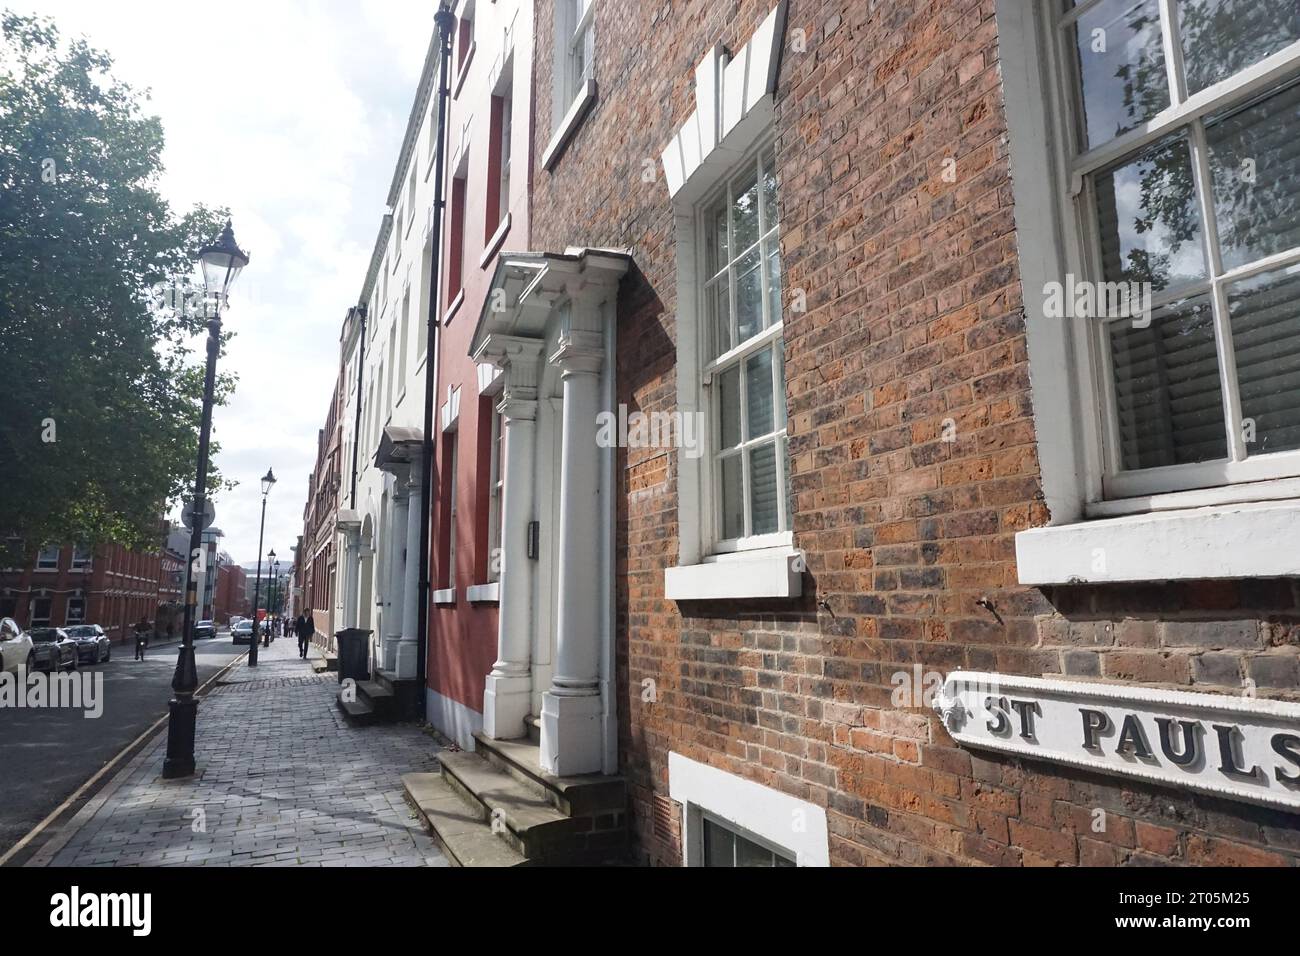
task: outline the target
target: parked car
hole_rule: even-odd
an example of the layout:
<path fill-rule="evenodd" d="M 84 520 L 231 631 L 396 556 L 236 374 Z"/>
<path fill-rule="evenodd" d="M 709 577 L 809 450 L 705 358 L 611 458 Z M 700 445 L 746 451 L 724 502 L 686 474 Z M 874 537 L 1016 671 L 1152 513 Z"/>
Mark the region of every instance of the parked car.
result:
<path fill-rule="evenodd" d="M 234 626 L 246 619 L 238 615 L 232 615 L 229 619 L 228 624 L 228 628 L 233 630 Z"/>
<path fill-rule="evenodd" d="M 12 618 L 2 618 L 0 622 L 0 671 L 14 673 L 20 668 L 31 671 L 36 667 L 32 639 L 17 624 Z"/>
<path fill-rule="evenodd" d="M 232 639 L 232 643 L 236 645 L 250 643 L 253 639 L 253 622 L 250 620 L 242 620 L 231 629 Z"/>
<path fill-rule="evenodd" d="M 216 635 L 216 628 L 215 623 L 211 620 L 204 620 L 196 623 L 194 627 L 194 636 L 195 640 L 207 638 L 214 638 Z"/>
<path fill-rule="evenodd" d="M 33 644 L 34 667 L 52 672 L 66 668 L 76 669 L 78 661 L 77 644 L 64 628 L 47 627 L 31 628 L 28 632 Z"/>
<path fill-rule="evenodd" d="M 75 642 L 79 662 L 106 663 L 111 660 L 111 642 L 100 625 L 75 625 L 63 628 Z"/>

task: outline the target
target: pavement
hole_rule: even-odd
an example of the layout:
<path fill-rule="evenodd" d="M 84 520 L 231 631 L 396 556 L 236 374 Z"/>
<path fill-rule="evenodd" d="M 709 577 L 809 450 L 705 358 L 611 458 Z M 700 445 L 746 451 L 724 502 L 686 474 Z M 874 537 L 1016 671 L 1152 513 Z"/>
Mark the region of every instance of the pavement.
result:
<path fill-rule="evenodd" d="M 103 674 L 103 713 L 96 719 L 86 719 L 82 710 L 65 708 L 29 709 L 0 709 L 0 855 L 5 852 L 166 713 L 179 646 L 174 642 L 166 646 L 152 645 L 143 662 L 133 660 L 133 646 L 114 644 L 110 663 L 79 665 L 78 673 Z M 196 642 L 196 666 L 200 682 L 207 681 L 244 651 L 232 645 L 228 636 Z"/>
<path fill-rule="evenodd" d="M 26 866 L 448 866 L 448 862 L 405 803 L 400 777 L 404 773 L 436 771 L 439 746 L 422 726 L 412 724 L 353 727 L 336 707 L 337 674 L 315 674 L 309 659 L 299 659 L 295 641 L 283 638 L 260 650 L 259 668 L 251 669 L 241 660 L 200 703 L 196 749 L 198 771 L 192 779 L 162 779 L 166 742 L 165 728 L 27 862 Z"/>

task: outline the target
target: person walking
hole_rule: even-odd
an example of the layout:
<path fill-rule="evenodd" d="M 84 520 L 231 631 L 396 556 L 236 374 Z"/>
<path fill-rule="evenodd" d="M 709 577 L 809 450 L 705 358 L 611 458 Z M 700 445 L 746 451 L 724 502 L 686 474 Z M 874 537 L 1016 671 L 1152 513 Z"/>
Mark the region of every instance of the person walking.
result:
<path fill-rule="evenodd" d="M 307 659 L 309 645 L 311 636 L 314 632 L 314 624 L 309 624 L 309 619 L 300 614 L 296 620 L 295 625 L 295 629 L 298 639 L 298 646 L 300 658 Z"/>
<path fill-rule="evenodd" d="M 135 651 L 135 660 L 145 661 L 145 651 L 147 648 L 149 635 L 152 629 L 152 625 L 143 615 L 140 620 L 134 627 Z"/>

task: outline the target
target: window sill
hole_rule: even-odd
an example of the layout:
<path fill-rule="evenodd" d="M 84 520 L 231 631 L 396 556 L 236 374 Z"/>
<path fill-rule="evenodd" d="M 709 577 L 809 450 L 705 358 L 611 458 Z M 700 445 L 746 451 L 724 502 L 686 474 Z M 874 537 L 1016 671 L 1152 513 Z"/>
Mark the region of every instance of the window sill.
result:
<path fill-rule="evenodd" d="M 470 586 L 466 587 L 466 600 L 471 603 L 499 603 L 499 585 L 496 581 L 491 583 Z"/>
<path fill-rule="evenodd" d="M 511 224 L 511 214 L 507 213 L 488 242 L 479 260 L 479 267 L 484 269 L 496 254 L 509 232 Z"/>
<path fill-rule="evenodd" d="M 443 325 L 446 326 L 450 324 L 453 318 L 463 303 L 465 296 L 464 289 L 462 288 L 452 302 L 443 315 Z"/>
<path fill-rule="evenodd" d="M 463 60 L 458 69 L 457 75 L 453 86 L 452 95 L 453 100 L 458 98 L 461 89 L 465 80 L 477 46 L 476 41 L 471 41 L 470 45 Z"/>
<path fill-rule="evenodd" d="M 551 171 L 568 142 L 581 124 L 597 95 L 596 80 L 588 78 L 571 105 L 545 148 L 542 159 L 544 169 Z"/>
<path fill-rule="evenodd" d="M 770 598 L 796 598 L 802 595 L 803 554 L 789 547 L 716 556 L 696 565 L 673 567 L 665 569 L 665 598 L 676 601 Z"/>
<path fill-rule="evenodd" d="M 456 588 L 450 588 L 434 590 L 432 593 L 432 602 L 436 605 L 454 605 L 456 602 Z"/>
<path fill-rule="evenodd" d="M 1260 502 L 1139 514 L 1022 531 L 1015 536 L 1019 583 L 1028 586 L 1294 576 L 1300 575 L 1300 552 L 1294 545 L 1300 534 L 1300 498 L 1281 502 Z"/>

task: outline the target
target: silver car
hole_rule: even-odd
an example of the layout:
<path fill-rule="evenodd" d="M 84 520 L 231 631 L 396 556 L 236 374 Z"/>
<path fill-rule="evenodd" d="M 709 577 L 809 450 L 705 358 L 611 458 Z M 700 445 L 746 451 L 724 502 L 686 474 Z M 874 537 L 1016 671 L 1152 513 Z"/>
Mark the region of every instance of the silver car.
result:
<path fill-rule="evenodd" d="M 30 671 L 35 669 L 34 647 L 31 638 L 17 624 L 12 618 L 2 618 L 0 622 L 0 672 L 16 673 L 20 668 Z"/>
<path fill-rule="evenodd" d="M 34 667 L 51 672 L 67 669 L 76 669 L 78 661 L 77 644 L 63 628 L 47 627 L 29 628 L 28 633 L 33 643 Z"/>
<path fill-rule="evenodd" d="M 111 658 L 111 642 L 100 625 L 75 625 L 63 628 L 76 644 L 78 661 L 89 663 L 108 663 Z"/>

